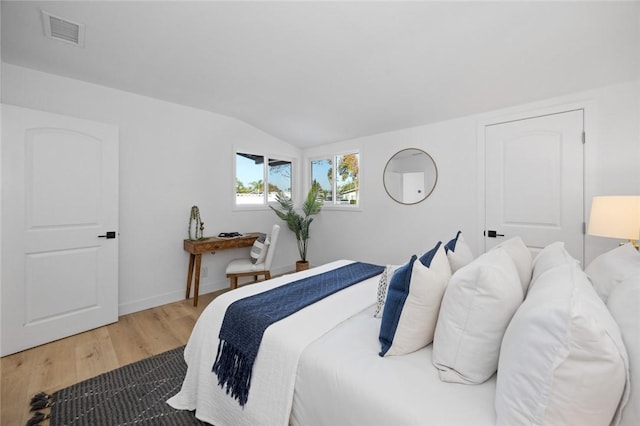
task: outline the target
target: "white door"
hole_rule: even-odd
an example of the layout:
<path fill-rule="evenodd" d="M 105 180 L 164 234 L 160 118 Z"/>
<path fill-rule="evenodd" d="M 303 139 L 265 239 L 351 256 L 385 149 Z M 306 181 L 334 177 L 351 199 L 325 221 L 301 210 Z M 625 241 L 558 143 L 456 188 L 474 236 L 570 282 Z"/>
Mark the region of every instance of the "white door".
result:
<path fill-rule="evenodd" d="M 117 321 L 118 307 L 118 242 L 117 237 L 118 215 L 118 128 L 109 125 L 2 104 L 2 165 L 1 258 L 2 262 L 1 301 L 1 356 Z"/>
<path fill-rule="evenodd" d="M 521 236 L 527 246 L 535 253 L 548 244 L 557 241 L 564 241 L 566 249 L 574 257 L 582 262 L 584 249 L 583 166 L 583 132 L 584 128 L 583 109 L 486 126 L 485 137 L 485 251 L 510 237 Z"/>
<path fill-rule="evenodd" d="M 409 204 L 417 203 L 423 199 L 425 195 L 425 172 L 407 172 L 402 174 L 403 202 Z"/>

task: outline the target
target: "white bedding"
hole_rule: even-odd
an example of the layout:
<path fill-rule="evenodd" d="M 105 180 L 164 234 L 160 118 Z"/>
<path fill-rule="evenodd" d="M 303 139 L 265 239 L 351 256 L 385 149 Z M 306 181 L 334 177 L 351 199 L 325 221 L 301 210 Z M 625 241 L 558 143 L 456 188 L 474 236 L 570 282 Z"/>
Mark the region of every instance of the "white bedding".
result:
<path fill-rule="evenodd" d="M 496 425 L 496 416 L 494 406 L 496 375 L 481 385 L 472 385 L 441 382 L 431 360 L 432 345 L 408 355 L 381 358 L 377 355 L 380 350 L 378 337 L 381 320 L 373 317 L 374 307 L 368 309 L 340 325 L 308 346 L 301 356 L 295 388 L 291 424 L 295 426 L 333 426 L 439 425 L 453 426 L 460 425 Z"/>
<path fill-rule="evenodd" d="M 188 368 L 181 391 L 167 402 L 176 409 L 196 410 L 196 418 L 218 426 L 288 425 L 292 403 L 297 365 L 301 353 L 309 344 L 340 323 L 374 303 L 379 276 L 371 278 L 328 297 L 271 326 L 265 331 L 254 367 L 248 402 L 243 409 L 236 400 L 229 396 L 217 385 L 217 376 L 211 371 L 216 355 L 219 341 L 218 334 L 227 306 L 234 301 L 287 283 L 293 280 L 320 273 L 349 264 L 353 261 L 341 260 L 297 274 L 277 278 L 258 284 L 243 287 L 219 296 L 205 309 L 195 326 L 185 350 L 185 358 Z"/>

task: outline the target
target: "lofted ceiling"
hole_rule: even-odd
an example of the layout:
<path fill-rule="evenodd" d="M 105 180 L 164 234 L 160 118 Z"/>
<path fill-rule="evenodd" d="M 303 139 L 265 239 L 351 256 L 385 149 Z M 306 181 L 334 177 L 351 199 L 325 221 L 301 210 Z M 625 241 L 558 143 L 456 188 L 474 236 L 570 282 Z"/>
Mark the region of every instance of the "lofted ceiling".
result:
<path fill-rule="evenodd" d="M 431 2 L 367 2 L 173 1 L 165 2 L 143 1 L 1 1 L 2 61 L 235 117 L 285 141 L 302 148 L 445 120 L 640 78 L 640 1 L 564 2 Z M 84 48 L 44 37 L 41 10 L 86 25 Z"/>

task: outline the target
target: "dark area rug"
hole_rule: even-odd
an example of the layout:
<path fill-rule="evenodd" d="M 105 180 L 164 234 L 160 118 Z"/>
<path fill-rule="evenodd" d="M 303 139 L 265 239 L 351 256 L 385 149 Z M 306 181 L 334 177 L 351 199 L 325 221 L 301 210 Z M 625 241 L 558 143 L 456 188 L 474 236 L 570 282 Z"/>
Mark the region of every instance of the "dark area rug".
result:
<path fill-rule="evenodd" d="M 54 393 L 52 399 L 50 426 L 76 425 L 99 426 L 134 425 L 208 425 L 196 419 L 193 412 L 176 410 L 169 406 L 166 401 L 180 390 L 186 371 L 186 364 L 183 358 L 184 346 L 128 365 L 68 387 Z"/>

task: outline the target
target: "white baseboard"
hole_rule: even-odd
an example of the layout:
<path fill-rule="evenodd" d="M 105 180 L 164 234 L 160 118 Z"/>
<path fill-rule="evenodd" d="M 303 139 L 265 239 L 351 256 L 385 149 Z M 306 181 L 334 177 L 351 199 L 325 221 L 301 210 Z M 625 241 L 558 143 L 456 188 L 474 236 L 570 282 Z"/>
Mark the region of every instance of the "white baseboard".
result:
<path fill-rule="evenodd" d="M 181 288 L 181 289 L 147 298 L 129 302 L 121 303 L 119 306 L 118 315 L 121 316 L 148 309 L 182 300 L 183 300 L 185 295 L 186 287 Z M 214 282 L 207 282 L 201 281 L 199 294 L 201 295 L 228 288 L 229 282 L 227 279 Z M 291 267 L 281 267 L 271 271 L 273 276 L 287 274 L 292 272 Z"/>
<path fill-rule="evenodd" d="M 178 290 L 130 302 L 123 303 L 119 305 L 119 316 L 121 316 L 167 304 L 182 300 L 184 300 L 186 288 L 185 287 Z M 220 290 L 228 287 L 230 283 L 226 280 L 222 281 L 212 282 L 200 282 L 199 296 L 205 294 Z"/>

